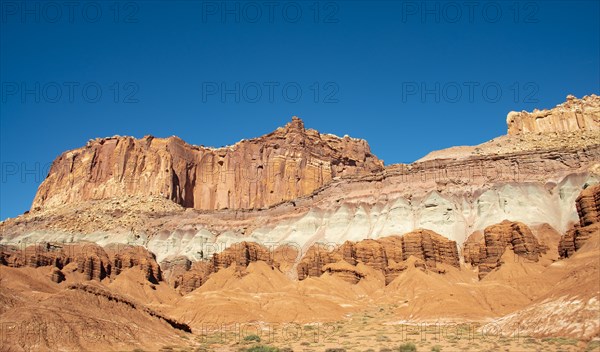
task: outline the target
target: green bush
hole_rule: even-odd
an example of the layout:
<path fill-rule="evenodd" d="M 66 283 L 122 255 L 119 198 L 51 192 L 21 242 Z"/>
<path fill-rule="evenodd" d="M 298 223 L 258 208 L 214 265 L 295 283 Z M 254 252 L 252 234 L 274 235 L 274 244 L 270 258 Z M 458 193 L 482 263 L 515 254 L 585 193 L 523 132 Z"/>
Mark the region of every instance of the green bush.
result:
<path fill-rule="evenodd" d="M 409 343 L 406 343 L 399 346 L 398 351 L 401 352 L 415 352 L 417 351 L 416 346 L 414 343 Z"/>
<path fill-rule="evenodd" d="M 248 352 L 280 352 L 280 350 L 278 348 L 269 346 L 260 345 L 258 346 L 254 346 L 243 350 L 241 351 Z"/>
<path fill-rule="evenodd" d="M 431 352 L 441 352 L 441 346 L 437 345 L 436 345 L 431 348 Z"/>
<path fill-rule="evenodd" d="M 260 336 L 253 334 L 244 337 L 244 341 L 253 341 L 260 342 L 261 340 Z"/>

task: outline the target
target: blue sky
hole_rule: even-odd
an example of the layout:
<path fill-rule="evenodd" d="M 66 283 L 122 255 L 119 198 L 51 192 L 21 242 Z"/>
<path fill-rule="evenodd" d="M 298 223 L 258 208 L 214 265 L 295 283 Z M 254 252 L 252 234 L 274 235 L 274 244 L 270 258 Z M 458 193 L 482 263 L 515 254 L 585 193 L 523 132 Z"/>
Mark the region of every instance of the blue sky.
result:
<path fill-rule="evenodd" d="M 567 94 L 580 96 L 600 92 L 600 6 L 598 1 L 476 1 L 472 2 L 420 1 L 291 1 L 275 3 L 262 1 L 120 1 L 74 2 L 2 1 L 0 24 L 1 136 L 0 220 L 27 211 L 51 161 L 64 151 L 82 146 L 91 138 L 118 135 L 142 136 L 150 134 L 161 137 L 176 135 L 190 143 L 217 147 L 270 132 L 296 115 L 304 120 L 306 126 L 324 132 L 368 139 L 373 152 L 387 164 L 413 161 L 434 150 L 452 146 L 477 144 L 506 133 L 505 117 L 508 111 L 552 107 L 564 101 Z"/>

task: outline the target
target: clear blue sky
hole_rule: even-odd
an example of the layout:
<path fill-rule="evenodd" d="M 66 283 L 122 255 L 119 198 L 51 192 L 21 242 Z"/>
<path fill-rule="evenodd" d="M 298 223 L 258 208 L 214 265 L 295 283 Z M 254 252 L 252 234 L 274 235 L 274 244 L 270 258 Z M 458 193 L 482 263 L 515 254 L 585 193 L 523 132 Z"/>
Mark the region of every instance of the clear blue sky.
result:
<path fill-rule="evenodd" d="M 434 150 L 457 145 L 477 144 L 505 133 L 505 118 L 508 111 L 552 107 L 564 101 L 567 94 L 582 95 L 599 92 L 600 1 L 538 1 L 454 2 L 416 1 L 383 1 L 281 2 L 274 6 L 269 2 L 229 2 L 194 1 L 70 2 L 1 1 L 0 59 L 2 90 L 1 121 L 1 174 L 0 220 L 17 215 L 28 209 L 49 163 L 63 151 L 82 146 L 91 138 L 119 135 L 143 136 L 149 134 L 161 137 L 177 135 L 188 142 L 216 147 L 268 133 L 298 114 L 308 127 L 324 132 L 368 139 L 373 152 L 388 164 L 413 161 Z M 239 83 L 239 96 L 233 93 Z"/>

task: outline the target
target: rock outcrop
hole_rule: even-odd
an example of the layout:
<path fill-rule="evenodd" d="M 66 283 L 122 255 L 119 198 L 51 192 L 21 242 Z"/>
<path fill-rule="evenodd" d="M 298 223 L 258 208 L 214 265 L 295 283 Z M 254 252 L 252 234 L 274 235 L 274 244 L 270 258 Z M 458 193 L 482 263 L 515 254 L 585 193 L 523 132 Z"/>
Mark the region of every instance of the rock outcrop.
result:
<path fill-rule="evenodd" d="M 122 270 L 136 267 L 143 272 L 146 279 L 152 283 L 156 284 L 163 279 L 162 278 L 161 268 L 157 262 L 155 256 L 144 248 L 139 246 L 119 245 L 110 245 L 104 248 L 111 259 L 112 269 L 114 275 L 120 274 Z"/>
<path fill-rule="evenodd" d="M 171 272 L 169 279 L 170 284 L 182 294 L 186 294 L 203 285 L 208 279 L 210 275 L 228 267 L 234 265 L 237 271 L 241 272 L 252 262 L 262 261 L 274 268 L 279 268 L 279 263 L 273 260 L 273 255 L 267 248 L 257 243 L 251 242 L 241 242 L 232 245 L 220 253 L 215 253 L 211 259 L 194 262 L 181 262 L 181 259 L 170 260 L 162 263 L 167 266 Z"/>
<path fill-rule="evenodd" d="M 507 248 L 513 251 L 515 255 L 534 262 L 539 260 L 541 254 L 545 253 L 547 248 L 539 243 L 528 226 L 520 222 L 514 222 L 506 220 L 500 223 L 490 226 L 484 229 L 483 238 L 478 234 L 474 234 L 464 243 L 463 252 L 465 262 L 470 264 L 479 268 L 479 278 L 481 279 L 502 264 L 501 259 Z"/>
<path fill-rule="evenodd" d="M 591 225 L 600 222 L 600 184 L 595 184 L 597 185 L 590 186 L 583 190 L 582 191 L 576 200 L 576 206 L 580 221 L 580 226 L 583 227 Z"/>
<path fill-rule="evenodd" d="M 444 272 L 437 269 L 437 264 L 446 264 L 459 267 L 459 258 L 456 243 L 432 231 L 420 229 L 401 236 L 392 236 L 381 238 L 376 240 L 368 239 L 357 242 L 348 241 L 336 248 L 332 248 L 319 244 L 311 246 L 297 267 L 298 279 L 303 280 L 310 276 L 317 277 L 327 272 L 332 274 L 352 283 L 356 283 L 367 274 L 357 266 L 360 263 L 384 274 L 387 285 L 408 267 L 403 263 L 413 256 L 422 268 L 438 272 Z"/>
<path fill-rule="evenodd" d="M 338 177 L 371 173 L 383 170 L 383 163 L 372 154 L 366 141 L 347 137 L 339 137 L 304 128 L 303 122 L 295 117 L 286 126 L 260 138 L 241 141 L 231 146 L 216 149 L 190 145 L 175 136 L 164 139 L 147 136 L 141 139 L 119 136 L 89 141 L 85 147 L 63 153 L 54 162 L 46 179 L 40 186 L 32 205 L 32 210 L 88 200 L 106 199 L 123 196 L 160 196 L 188 208 L 209 210 L 222 209 L 250 209 L 267 207 L 308 194 Z"/>
<path fill-rule="evenodd" d="M 569 257 L 576 251 L 595 233 L 600 232 L 600 183 L 584 189 L 576 199 L 576 206 L 580 222 L 567 232 L 560 240 L 558 248 L 559 255 L 563 258 Z"/>
<path fill-rule="evenodd" d="M 578 99 L 571 95 L 567 96 L 567 101 L 549 110 L 535 110 L 531 113 L 525 112 L 510 112 L 507 117 L 508 131 L 509 135 L 524 133 L 568 132 L 577 131 L 596 131 L 600 130 L 600 97 L 594 94 Z"/>
<path fill-rule="evenodd" d="M 111 245 L 104 248 L 93 243 L 75 244 L 62 244 L 42 243 L 20 248 L 12 246 L 1 246 L 0 251 L 0 265 L 4 265 L 17 268 L 26 266 L 35 268 L 48 266 L 52 267 L 49 277 L 53 281 L 59 283 L 65 280 L 65 273 L 67 269 L 82 274 L 85 280 L 102 280 L 108 277 L 114 277 L 120 274 L 122 270 L 136 267 L 144 273 L 146 279 L 155 284 L 162 279 L 161 269 L 154 259 L 154 255 L 142 247 L 125 245 Z"/>

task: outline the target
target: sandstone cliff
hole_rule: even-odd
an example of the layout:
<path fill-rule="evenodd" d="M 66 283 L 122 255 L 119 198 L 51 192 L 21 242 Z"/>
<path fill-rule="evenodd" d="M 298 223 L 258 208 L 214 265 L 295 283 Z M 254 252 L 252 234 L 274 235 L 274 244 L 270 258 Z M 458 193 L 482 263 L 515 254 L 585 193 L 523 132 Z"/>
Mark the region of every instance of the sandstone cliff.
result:
<path fill-rule="evenodd" d="M 580 194 L 576 200 L 576 206 L 580 222 L 567 232 L 560 240 L 558 248 L 559 255 L 564 258 L 569 257 L 576 251 L 581 248 L 588 239 L 595 233 L 600 233 L 600 184 L 585 188 Z"/>
<path fill-rule="evenodd" d="M 232 146 L 215 149 L 189 145 L 177 137 L 163 139 L 150 136 L 139 139 L 128 137 L 114 137 L 90 141 L 85 147 L 64 153 L 55 160 L 46 179 L 40 186 L 33 202 L 32 209 L 96 199 L 107 199 L 119 196 L 160 196 L 171 200 L 187 208 L 204 209 L 246 209 L 267 207 L 311 193 L 336 177 L 368 173 L 383 170 L 383 163 L 371 154 L 367 141 L 346 137 L 342 138 L 305 129 L 302 121 L 295 116 L 290 123 L 270 134 L 256 139 L 241 141 Z"/>
<path fill-rule="evenodd" d="M 578 99 L 571 95 L 567 96 L 567 101 L 550 110 L 535 110 L 531 113 L 525 112 L 510 112 L 507 117 L 508 130 L 508 134 L 512 135 L 521 133 L 556 132 L 589 131 L 596 131 L 600 130 L 600 97 L 593 95 Z"/>
<path fill-rule="evenodd" d="M 167 263 L 167 267 L 171 271 L 167 281 L 182 294 L 186 294 L 203 285 L 210 275 L 233 265 L 239 273 L 243 273 L 244 269 L 252 262 L 262 261 L 273 268 L 279 267 L 279 263 L 273 260 L 272 254 L 268 249 L 261 245 L 253 242 L 240 242 L 232 245 L 220 253 L 215 253 L 210 260 L 198 261 L 193 263 L 177 258 Z"/>
<path fill-rule="evenodd" d="M 137 268 L 143 272 L 145 278 L 152 283 L 158 283 L 162 278 L 160 267 L 155 260 L 154 256 L 143 247 L 124 245 L 111 245 L 104 248 L 93 243 L 67 244 L 40 243 L 22 248 L 11 246 L 0 246 L 0 265 L 4 265 L 17 268 L 26 266 L 34 268 L 48 266 L 52 267 L 49 275 L 51 280 L 58 283 L 65 280 L 65 274 L 72 272 L 77 272 L 83 275 L 83 280 L 102 280 L 109 277 L 114 277 L 120 274 L 122 270 L 130 268 Z"/>
<path fill-rule="evenodd" d="M 479 268 L 479 279 L 483 278 L 490 272 L 499 267 L 502 263 L 501 259 L 506 249 L 512 250 L 514 254 L 522 258 L 532 261 L 538 261 L 541 254 L 546 252 L 547 248 L 539 243 L 528 226 L 519 222 L 506 221 L 487 227 L 484 231 L 482 240 L 478 234 L 474 234 L 465 242 L 463 251 L 465 262 L 470 264 Z"/>
<path fill-rule="evenodd" d="M 441 263 L 459 267 L 459 261 L 456 243 L 432 231 L 420 229 L 401 236 L 393 236 L 382 238 L 376 240 L 368 239 L 357 242 L 348 241 L 338 247 L 331 250 L 322 245 L 315 245 L 310 248 L 297 266 L 298 279 L 303 280 L 310 276 L 318 277 L 327 272 L 332 274 L 352 283 L 356 283 L 366 275 L 357 264 L 363 264 L 385 275 L 386 284 L 388 284 L 407 268 L 405 263 L 411 257 L 417 259 L 416 266 L 438 272 L 444 272 L 437 268 L 437 264 Z"/>

